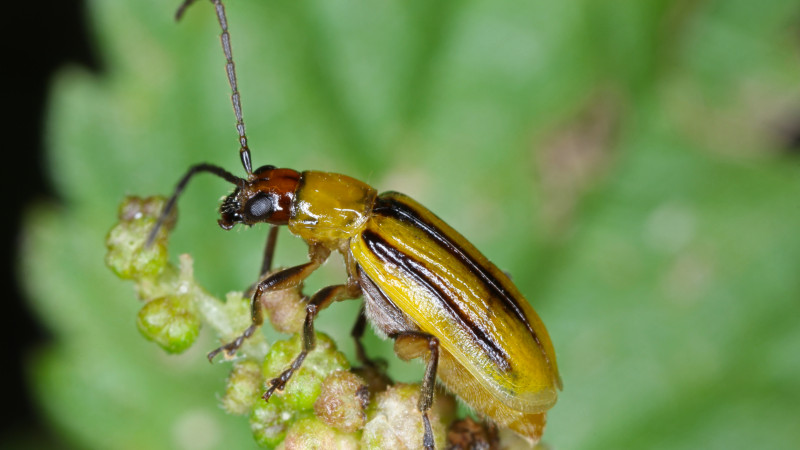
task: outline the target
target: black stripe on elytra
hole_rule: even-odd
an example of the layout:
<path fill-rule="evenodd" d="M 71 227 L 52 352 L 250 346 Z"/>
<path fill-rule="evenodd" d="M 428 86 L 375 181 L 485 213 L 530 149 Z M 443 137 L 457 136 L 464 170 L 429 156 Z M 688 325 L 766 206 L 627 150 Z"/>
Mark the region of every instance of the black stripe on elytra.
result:
<path fill-rule="evenodd" d="M 473 341 L 478 344 L 492 361 L 504 371 L 510 370 L 509 355 L 490 338 L 485 330 L 470 320 L 464 312 L 458 307 L 457 302 L 435 282 L 436 276 L 423 265 L 395 247 L 375 232 L 370 230 L 365 230 L 362 234 L 362 239 L 371 252 L 384 263 L 392 264 L 402 269 L 405 275 L 412 277 L 416 283 L 422 286 L 440 300 L 445 309 L 457 323 L 461 324 L 471 334 Z"/>
<path fill-rule="evenodd" d="M 379 197 L 372 213 L 408 223 L 422 230 L 430 237 L 457 259 L 472 270 L 481 280 L 488 291 L 495 292 L 505 310 L 519 319 L 526 327 L 542 353 L 548 365 L 552 368 L 552 364 L 538 336 L 516 300 L 491 273 L 476 261 L 462 248 L 455 242 L 451 240 L 434 224 L 421 217 L 413 208 L 395 199 Z"/>

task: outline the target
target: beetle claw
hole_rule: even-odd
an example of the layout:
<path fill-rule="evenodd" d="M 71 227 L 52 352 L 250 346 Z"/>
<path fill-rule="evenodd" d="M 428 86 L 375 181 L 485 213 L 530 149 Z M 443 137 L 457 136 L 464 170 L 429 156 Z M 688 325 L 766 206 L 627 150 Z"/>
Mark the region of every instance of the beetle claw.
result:
<path fill-rule="evenodd" d="M 218 354 L 222 351 L 222 347 L 216 348 L 218 349 L 213 350 L 207 354 L 207 357 L 210 363 L 213 363 L 213 360 L 216 356 Z"/>
<path fill-rule="evenodd" d="M 262 397 L 267 403 L 275 391 L 283 391 L 287 382 L 282 379 L 283 376 L 270 380 L 270 386 L 262 396 Z"/>
<path fill-rule="evenodd" d="M 224 352 L 224 358 L 228 360 L 233 358 L 241 345 L 243 339 L 242 335 L 235 340 L 229 343 L 219 347 L 211 351 L 207 355 L 209 362 L 213 362 L 213 359 L 220 353 Z"/>

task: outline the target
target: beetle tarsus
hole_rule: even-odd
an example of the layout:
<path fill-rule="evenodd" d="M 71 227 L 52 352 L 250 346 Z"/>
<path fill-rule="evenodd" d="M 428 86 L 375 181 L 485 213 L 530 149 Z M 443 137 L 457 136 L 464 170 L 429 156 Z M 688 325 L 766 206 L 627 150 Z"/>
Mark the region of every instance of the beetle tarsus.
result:
<path fill-rule="evenodd" d="M 216 356 L 218 354 L 223 350 L 223 347 L 220 347 L 212 351 L 207 354 L 207 357 L 210 363 L 213 363 L 213 360 Z"/>
<path fill-rule="evenodd" d="M 290 368 L 281 373 L 278 377 L 274 378 L 269 382 L 270 386 L 262 397 L 265 401 L 269 401 L 269 399 L 275 391 L 282 391 L 296 370 L 298 370 L 301 366 L 309 351 L 304 350 L 299 354 L 291 364 Z"/>
<path fill-rule="evenodd" d="M 424 430 L 423 441 L 423 445 L 426 450 L 434 450 L 435 446 L 434 442 L 432 429 L 427 413 L 423 413 L 422 417 L 423 417 Z"/>
<path fill-rule="evenodd" d="M 208 353 L 207 357 L 211 363 L 212 361 L 220 353 L 224 351 L 226 360 L 234 357 L 239 348 L 240 348 L 246 339 L 253 335 L 253 334 L 260 324 L 261 323 L 255 324 L 255 323 L 248 328 L 242 334 L 232 341 Z"/>

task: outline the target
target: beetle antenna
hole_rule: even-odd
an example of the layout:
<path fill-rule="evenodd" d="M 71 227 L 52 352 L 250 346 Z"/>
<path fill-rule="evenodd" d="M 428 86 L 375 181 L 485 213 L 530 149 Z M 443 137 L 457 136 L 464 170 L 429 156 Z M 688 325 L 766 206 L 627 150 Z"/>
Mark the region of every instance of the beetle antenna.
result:
<path fill-rule="evenodd" d="M 224 7 L 220 0 L 211 0 L 214 4 L 218 20 L 222 31 L 220 37 L 221 42 L 226 59 L 226 71 L 231 89 L 231 99 L 237 122 L 236 127 L 239 135 L 240 147 L 240 158 L 244 168 L 248 176 L 252 175 L 251 156 L 246 137 L 240 97 L 230 41 L 230 35 L 228 31 L 227 20 Z"/>
<path fill-rule="evenodd" d="M 181 179 L 176 186 L 174 191 L 161 213 L 155 225 L 149 234 L 144 248 L 149 248 L 154 241 L 157 234 L 164 224 L 174 208 L 178 198 L 192 177 L 197 174 L 203 172 L 208 172 L 240 187 L 247 183 L 244 179 L 237 177 L 219 166 L 203 163 L 192 166 Z"/>
<path fill-rule="evenodd" d="M 184 0 L 184 2 L 180 5 L 175 14 L 175 20 L 178 21 L 181 19 L 184 13 L 189 6 L 195 2 L 195 0 Z"/>
<path fill-rule="evenodd" d="M 242 164 L 248 177 L 252 175 L 252 171 L 251 156 L 246 136 L 241 103 L 231 46 L 225 10 L 221 0 L 210 0 L 214 5 L 219 24 L 222 31 L 220 35 L 220 39 L 226 60 L 226 72 L 231 90 L 231 99 L 236 119 L 236 126 L 239 137 L 240 148 L 239 153 Z M 196 0 L 184 0 L 176 12 L 176 20 L 180 19 L 185 11 Z"/>

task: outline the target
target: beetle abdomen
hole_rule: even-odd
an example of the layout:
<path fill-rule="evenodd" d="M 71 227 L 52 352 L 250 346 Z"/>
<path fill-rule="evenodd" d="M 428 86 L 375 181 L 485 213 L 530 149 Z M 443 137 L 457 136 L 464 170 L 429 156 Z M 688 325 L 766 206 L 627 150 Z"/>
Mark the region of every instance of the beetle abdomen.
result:
<path fill-rule="evenodd" d="M 457 232 L 428 210 L 407 196 L 391 192 L 380 195 L 364 228 L 351 241 L 351 250 L 361 268 L 380 290 L 422 331 L 438 338 L 443 348 L 457 360 L 489 392 L 501 402 L 513 410 L 530 413 L 545 411 L 555 403 L 560 382 L 552 344 L 541 320 L 507 277 Z"/>
<path fill-rule="evenodd" d="M 441 351 L 439 358 L 438 376 L 447 389 L 458 396 L 472 408 L 483 415 L 490 417 L 497 424 L 508 428 L 529 439 L 532 444 L 536 444 L 543 434 L 546 423 L 546 412 L 533 413 L 520 411 L 495 400 L 491 392 L 487 391 L 477 378 L 472 377 L 470 372 L 455 358 L 446 351 Z"/>
<path fill-rule="evenodd" d="M 365 303 L 365 312 L 376 333 L 383 338 L 394 335 L 410 331 L 419 331 L 408 316 L 391 301 L 364 272 L 360 266 L 358 269 L 358 277 Z"/>

